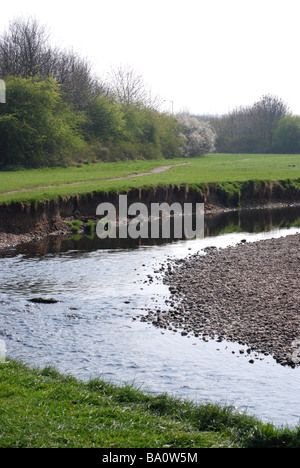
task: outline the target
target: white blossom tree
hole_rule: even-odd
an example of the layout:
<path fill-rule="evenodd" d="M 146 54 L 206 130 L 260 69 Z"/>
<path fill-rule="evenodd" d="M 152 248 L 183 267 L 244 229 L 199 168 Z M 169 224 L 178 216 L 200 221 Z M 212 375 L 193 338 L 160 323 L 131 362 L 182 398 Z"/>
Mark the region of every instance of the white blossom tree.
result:
<path fill-rule="evenodd" d="M 190 116 L 188 113 L 178 114 L 177 118 L 181 127 L 181 133 L 180 135 L 183 141 L 183 157 L 196 157 L 204 154 L 211 153 L 215 150 L 216 133 L 215 132 L 207 121 L 202 120 L 196 117 Z"/>

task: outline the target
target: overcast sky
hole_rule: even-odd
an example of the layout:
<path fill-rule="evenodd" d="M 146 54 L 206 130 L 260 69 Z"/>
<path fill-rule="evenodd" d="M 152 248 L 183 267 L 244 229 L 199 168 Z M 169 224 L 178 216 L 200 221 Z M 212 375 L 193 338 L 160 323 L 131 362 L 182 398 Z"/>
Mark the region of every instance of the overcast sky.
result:
<path fill-rule="evenodd" d="M 141 75 L 154 93 L 165 99 L 166 110 L 171 109 L 171 100 L 174 104 L 174 111 L 186 110 L 198 114 L 223 114 L 241 105 L 251 105 L 264 94 L 273 94 L 284 100 L 289 106 L 292 112 L 300 115 L 300 93 L 299 26 L 300 0 L 108 0 L 87 0 L 78 2 L 67 0 L 11 0 L 2 2 L 0 13 L 0 31 L 5 31 L 10 20 L 17 16 L 33 16 L 49 27 L 53 44 L 67 48 L 71 47 L 92 62 L 96 74 L 102 76 L 112 68 L 127 64 Z"/>

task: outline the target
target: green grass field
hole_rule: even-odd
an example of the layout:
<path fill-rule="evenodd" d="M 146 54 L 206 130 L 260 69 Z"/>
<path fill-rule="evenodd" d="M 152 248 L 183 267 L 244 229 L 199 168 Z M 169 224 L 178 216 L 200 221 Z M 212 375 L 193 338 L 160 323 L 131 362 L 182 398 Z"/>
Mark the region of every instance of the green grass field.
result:
<path fill-rule="evenodd" d="M 0 448 L 7 448 L 138 448 L 211 448 L 230 448 L 234 447 L 247 448 L 273 448 L 278 447 L 295 448 L 300 446 L 300 429 L 276 428 L 272 425 L 262 423 L 249 415 L 240 414 L 232 408 L 210 404 L 200 405 L 170 397 L 164 394 L 156 396 L 149 395 L 128 385 L 118 387 L 99 380 L 84 382 L 69 376 L 64 376 L 49 368 L 42 370 L 30 369 L 16 362 L 9 361 L 0 365 Z"/>
<path fill-rule="evenodd" d="M 37 201 L 71 195 L 89 193 L 95 191 L 115 191 L 137 187 L 176 184 L 198 184 L 205 183 L 240 182 L 250 180 L 271 180 L 275 181 L 300 178 L 300 155 L 224 154 L 213 154 L 193 159 L 182 159 L 120 162 L 92 164 L 81 167 L 55 168 L 9 172 L 0 172 L 0 203 Z M 167 165 L 177 165 L 184 162 L 188 164 L 175 167 L 165 172 L 147 175 L 140 177 L 118 180 L 107 180 L 112 178 L 147 172 L 156 167 Z"/>

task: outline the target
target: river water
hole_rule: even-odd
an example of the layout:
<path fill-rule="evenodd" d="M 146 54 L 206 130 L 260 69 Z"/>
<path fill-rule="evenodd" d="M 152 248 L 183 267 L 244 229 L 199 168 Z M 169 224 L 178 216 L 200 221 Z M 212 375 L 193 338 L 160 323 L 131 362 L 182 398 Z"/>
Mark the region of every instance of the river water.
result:
<path fill-rule="evenodd" d="M 166 392 L 174 396 L 200 402 L 214 402 L 233 406 L 238 410 L 279 426 L 285 425 L 294 426 L 299 425 L 300 411 L 300 368 L 281 367 L 269 356 L 262 356 L 255 353 L 248 355 L 245 348 L 237 343 L 208 341 L 157 328 L 138 319 L 149 309 L 166 308 L 165 300 L 170 296 L 158 268 L 169 259 L 182 258 L 211 246 L 222 248 L 245 240 L 250 242 L 266 238 L 290 235 L 300 231 L 300 208 L 276 210 L 255 210 L 241 214 L 234 212 L 205 219 L 205 239 L 141 245 L 116 244 L 86 237 L 69 239 L 53 238 L 41 243 L 35 243 L 13 249 L 0 256 L 0 341 L 5 343 L 7 356 L 37 367 L 53 366 L 58 370 L 85 380 L 98 377 L 120 384 L 126 382 L 152 394 Z M 56 304 L 33 304 L 28 299 L 39 296 L 54 297 L 60 301 Z"/>

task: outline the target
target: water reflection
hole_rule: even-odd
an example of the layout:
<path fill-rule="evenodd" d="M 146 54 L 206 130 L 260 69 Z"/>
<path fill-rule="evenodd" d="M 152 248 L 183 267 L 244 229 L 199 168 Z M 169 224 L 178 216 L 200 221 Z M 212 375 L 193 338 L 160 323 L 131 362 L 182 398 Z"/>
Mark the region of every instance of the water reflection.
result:
<path fill-rule="evenodd" d="M 231 233 L 258 233 L 287 228 L 300 227 L 300 206 L 279 208 L 267 209 L 258 209 L 234 211 L 205 216 L 204 231 L 204 237 L 214 237 Z M 133 239 L 129 238 L 125 239 L 109 239 L 99 239 L 95 233 L 88 235 L 60 236 L 51 236 L 39 242 L 34 242 L 24 245 L 19 246 L 10 252 L 4 254 L 0 252 L 0 256 L 7 255 L 23 254 L 31 256 L 44 255 L 48 253 L 57 254 L 61 252 L 72 251 L 83 251 L 88 252 L 98 250 L 105 250 L 118 249 L 118 250 L 135 249 L 144 246 L 158 246 L 172 243 L 182 241 L 175 238 L 171 231 L 171 239 Z"/>
<path fill-rule="evenodd" d="M 281 229 L 295 227 L 300 227 L 300 206 L 291 207 L 267 209 L 258 209 L 234 211 L 212 216 L 206 218 L 205 225 L 205 236 L 215 236 L 228 233 L 239 232 L 257 233 L 270 231 L 276 229 Z"/>

